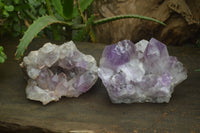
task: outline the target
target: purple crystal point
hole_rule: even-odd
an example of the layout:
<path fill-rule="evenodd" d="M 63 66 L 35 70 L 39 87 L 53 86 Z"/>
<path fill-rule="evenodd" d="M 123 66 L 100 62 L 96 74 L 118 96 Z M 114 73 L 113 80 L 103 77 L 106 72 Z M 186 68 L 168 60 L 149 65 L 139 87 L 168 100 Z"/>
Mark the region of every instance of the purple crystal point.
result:
<path fill-rule="evenodd" d="M 150 63 L 158 62 L 163 60 L 167 60 L 165 59 L 169 58 L 168 52 L 166 46 L 161 42 L 160 42 L 157 40 L 153 38 L 149 41 L 149 42 L 146 49 L 144 53 L 145 60 Z"/>
<path fill-rule="evenodd" d="M 44 105 L 52 101 L 56 101 L 63 96 L 72 97 L 77 97 L 81 94 L 89 90 L 94 84 L 98 78 L 97 73 L 97 68 L 95 59 L 90 55 L 85 55 L 78 50 L 75 45 L 72 41 L 59 46 L 49 43 L 47 43 L 41 48 L 37 51 L 32 51 L 28 56 L 24 57 L 23 61 L 21 66 L 26 68 L 29 77 L 28 84 L 26 90 L 27 98 L 34 100 L 41 101 Z"/>
<path fill-rule="evenodd" d="M 147 68 L 149 72 L 154 73 L 162 73 L 166 70 L 169 63 L 169 56 L 166 46 L 161 42 L 153 38 L 149 41 L 149 42 L 145 51 L 144 52 L 145 65 Z M 149 67 L 150 66 L 152 67 Z"/>
<path fill-rule="evenodd" d="M 134 44 L 126 40 L 110 46 L 107 46 L 104 50 L 102 57 L 100 61 L 100 66 L 98 70 L 98 74 L 106 88 L 111 99 L 112 103 L 122 103 L 145 102 L 157 102 L 155 103 L 169 102 L 170 98 L 175 86 L 180 83 L 187 78 L 187 71 L 179 61 L 174 57 L 169 56 L 166 45 L 161 42 L 153 38 L 149 42 L 145 40 L 142 40 L 134 45 Z M 128 42 L 127 45 L 123 45 L 125 41 Z"/>
<path fill-rule="evenodd" d="M 117 66 L 125 63 L 130 61 L 131 56 L 135 53 L 135 47 L 131 41 L 127 40 L 122 40 L 124 41 L 118 42 L 119 43 L 113 45 L 107 46 L 106 47 L 103 53 L 103 56 L 105 56 L 107 61 L 112 65 L 116 65 Z"/>

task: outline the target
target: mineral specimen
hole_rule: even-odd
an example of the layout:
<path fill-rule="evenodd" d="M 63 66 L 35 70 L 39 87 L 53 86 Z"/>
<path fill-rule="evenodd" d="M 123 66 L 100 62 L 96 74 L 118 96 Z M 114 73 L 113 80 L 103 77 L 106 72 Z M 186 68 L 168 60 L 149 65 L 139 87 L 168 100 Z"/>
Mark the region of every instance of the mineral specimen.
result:
<path fill-rule="evenodd" d="M 73 97 L 77 97 L 81 94 L 89 90 L 93 86 L 96 81 L 98 77 L 97 72 L 98 70 L 95 59 L 90 55 L 85 55 L 78 50 L 75 45 L 72 41 L 70 41 L 59 46 L 54 44 L 48 43 L 44 44 L 44 46 L 37 51 L 30 52 L 28 56 L 24 57 L 22 64 L 21 62 L 21 67 L 25 67 L 28 75 L 30 79 L 28 80 L 28 84 L 26 88 L 26 94 L 28 98 L 32 100 L 41 101 L 44 105 L 52 101 L 58 101 L 62 96 Z"/>
<path fill-rule="evenodd" d="M 153 38 L 149 42 L 145 40 L 142 40 L 134 45 L 130 40 L 124 40 L 115 44 L 108 46 L 104 49 L 102 57 L 100 60 L 100 66 L 98 70 L 98 74 L 106 88 L 109 95 L 113 103 L 122 103 L 145 102 L 149 102 L 158 103 L 169 102 L 170 98 L 175 86 L 180 83 L 187 78 L 187 72 L 182 63 L 178 61 L 176 57 L 170 56 L 169 57 L 166 45 Z"/>

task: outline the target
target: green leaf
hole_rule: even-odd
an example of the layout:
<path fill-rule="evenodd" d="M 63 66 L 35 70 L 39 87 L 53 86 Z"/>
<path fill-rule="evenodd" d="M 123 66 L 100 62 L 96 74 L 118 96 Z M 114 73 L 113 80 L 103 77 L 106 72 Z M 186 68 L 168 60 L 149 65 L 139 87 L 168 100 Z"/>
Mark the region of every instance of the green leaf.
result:
<path fill-rule="evenodd" d="M 80 30 L 79 31 L 79 32 L 75 34 L 72 38 L 73 41 L 82 41 L 85 37 L 87 33 L 88 35 L 88 31 L 86 27 L 84 27 Z"/>
<path fill-rule="evenodd" d="M 39 13 L 41 15 L 45 15 L 46 13 L 46 9 L 44 8 L 40 8 Z"/>
<path fill-rule="evenodd" d="M 1 45 L 0 48 L 0 52 L 4 50 L 4 49 Z"/>
<path fill-rule="evenodd" d="M 200 69 L 196 69 L 198 70 L 194 70 L 196 71 L 200 71 Z"/>
<path fill-rule="evenodd" d="M 36 7 L 41 6 L 39 5 L 42 3 L 37 0 L 28 0 L 29 4 Z"/>
<path fill-rule="evenodd" d="M 34 2 L 32 0 L 28 0 L 28 4 L 32 13 L 33 14 L 37 14 L 37 12 L 35 8 Z M 21 10 L 21 9 L 20 8 L 20 10 Z"/>
<path fill-rule="evenodd" d="M 63 10 L 63 14 L 65 18 L 69 20 L 70 19 L 72 18 L 73 10 L 74 4 L 73 6 L 74 1 L 72 0 L 63 0 L 63 8 L 64 6 Z"/>
<path fill-rule="evenodd" d="M 0 9 L 4 7 L 4 2 L 3 4 L 0 0 Z"/>
<path fill-rule="evenodd" d="M 110 21 L 114 21 L 120 19 L 131 18 L 135 18 L 147 20 L 155 22 L 163 25 L 164 27 L 166 24 L 156 19 L 144 16 L 132 14 L 128 15 L 122 15 L 110 17 L 98 20 L 94 21 L 95 26 L 96 25 L 105 23 Z"/>
<path fill-rule="evenodd" d="M 51 2 L 57 12 L 62 16 L 63 16 L 63 7 L 61 1 L 62 0 L 51 0 Z"/>
<path fill-rule="evenodd" d="M 8 5 L 4 6 L 4 9 L 9 12 L 12 12 L 14 10 L 14 6 L 11 5 L 7 6 Z"/>
<path fill-rule="evenodd" d="M 9 17 L 9 13 L 5 10 L 4 9 L 3 14 L 5 17 Z"/>
<path fill-rule="evenodd" d="M 61 23 L 69 25 L 73 25 L 70 23 L 66 23 L 68 22 L 61 21 L 52 16 L 45 16 L 38 18 L 34 23 L 30 25 L 28 29 L 25 33 L 21 40 L 20 41 L 20 45 L 19 43 L 15 56 L 16 54 L 16 59 L 20 59 L 29 44 L 36 35 L 43 29 L 49 25 L 53 24 L 54 23 Z"/>
<path fill-rule="evenodd" d="M 80 8 L 83 13 L 90 5 L 91 5 L 94 0 L 81 0 L 80 3 Z M 78 7 L 76 6 L 73 11 L 73 13 L 72 17 L 76 17 L 80 14 L 79 11 Z"/>
<path fill-rule="evenodd" d="M 20 0 L 14 0 L 15 5 L 16 4 L 19 4 L 20 2 Z"/>
<path fill-rule="evenodd" d="M 6 59 L 7 57 L 5 53 L 4 52 L 0 52 L 0 56 Z"/>
<path fill-rule="evenodd" d="M 0 48 L 0 63 L 4 63 L 6 61 L 4 60 L 8 58 L 7 57 L 5 53 L 3 51 L 4 49 L 1 45 Z"/>
<path fill-rule="evenodd" d="M 4 58 L 0 56 L 0 63 L 4 63 L 5 61 L 5 59 Z"/>
<path fill-rule="evenodd" d="M 49 15 L 53 15 L 53 13 L 50 2 L 49 0 L 45 0 L 47 8 L 47 10 L 49 14 Z"/>
<path fill-rule="evenodd" d="M 53 30 L 53 39 L 56 40 L 61 40 L 61 34 L 59 32 L 59 30 L 58 30 L 54 28 L 53 28 L 52 32 Z"/>
<path fill-rule="evenodd" d="M 82 28 L 73 38 L 74 41 L 82 41 L 86 36 L 87 34 L 88 36 L 88 33 L 93 32 L 91 28 L 92 28 L 93 21 L 95 17 L 93 15 L 91 16 L 90 17 L 87 22 L 85 27 Z M 93 33 L 91 33 L 91 37 L 90 35 L 92 41 L 95 40 L 95 36 L 93 36 Z"/>

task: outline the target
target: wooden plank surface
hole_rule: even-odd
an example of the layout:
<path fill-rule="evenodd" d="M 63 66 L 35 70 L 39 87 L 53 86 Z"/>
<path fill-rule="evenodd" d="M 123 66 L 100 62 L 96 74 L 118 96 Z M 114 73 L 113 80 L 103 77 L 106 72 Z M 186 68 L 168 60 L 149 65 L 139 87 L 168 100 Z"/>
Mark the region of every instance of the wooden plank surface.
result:
<path fill-rule="evenodd" d="M 4 45 L 6 54 L 8 55 L 8 59 L 4 64 L 0 64 L 0 132 L 57 132 L 68 133 L 79 130 L 81 131 L 86 130 L 87 133 L 141 133 L 145 132 L 164 133 L 200 133 L 200 72 L 195 72 L 194 70 L 200 67 L 200 49 L 188 47 L 169 47 L 170 54 L 177 56 L 180 61 L 182 61 L 188 70 L 188 79 L 176 87 L 171 99 L 169 103 L 159 104 L 143 103 L 145 104 L 112 104 L 104 87 L 100 79 L 97 82 L 90 91 L 82 95 L 78 98 L 63 98 L 57 102 L 53 102 L 45 106 L 43 106 L 40 102 L 32 101 L 26 99 L 25 92 L 26 82 L 24 79 L 23 73 L 19 67 L 18 62 L 13 59 L 15 50 L 18 43 L 17 39 L 5 40 L 0 43 L 0 45 Z M 91 54 L 99 61 L 101 55 L 105 44 L 76 43 L 79 49 L 84 53 Z M 31 49 L 36 49 L 49 40 L 41 39 L 36 39 L 31 44 Z"/>

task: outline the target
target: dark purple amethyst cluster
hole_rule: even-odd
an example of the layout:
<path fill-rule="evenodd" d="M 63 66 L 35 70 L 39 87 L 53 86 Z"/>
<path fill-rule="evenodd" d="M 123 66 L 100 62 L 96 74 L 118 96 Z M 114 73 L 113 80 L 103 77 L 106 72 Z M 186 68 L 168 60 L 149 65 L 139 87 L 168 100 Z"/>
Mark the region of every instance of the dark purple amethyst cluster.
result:
<path fill-rule="evenodd" d="M 102 57 L 100 61 L 100 66 L 98 70 L 98 74 L 106 88 L 111 99 L 113 103 L 122 103 L 145 102 L 152 102 L 156 103 L 169 102 L 170 98 L 175 86 L 180 83 L 187 78 L 187 72 L 182 63 L 178 61 L 176 57 L 169 56 L 166 46 L 161 42 L 153 38 L 150 41 L 142 40 L 134 45 L 130 40 L 124 40 L 112 45 L 105 47 Z"/>

